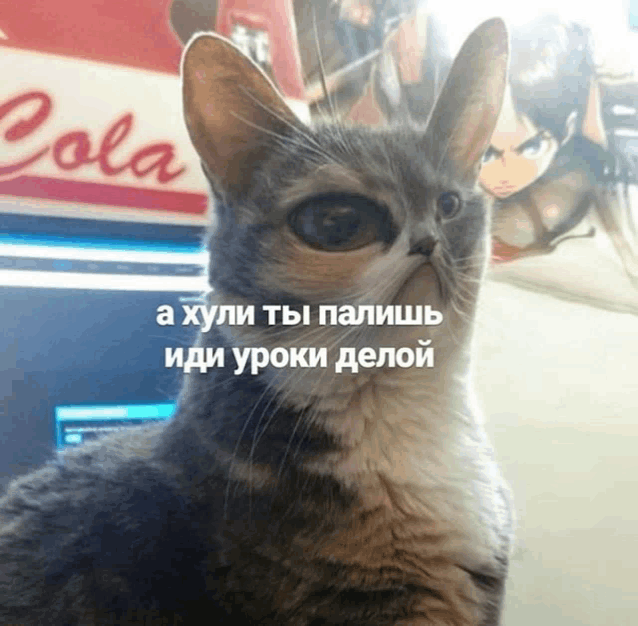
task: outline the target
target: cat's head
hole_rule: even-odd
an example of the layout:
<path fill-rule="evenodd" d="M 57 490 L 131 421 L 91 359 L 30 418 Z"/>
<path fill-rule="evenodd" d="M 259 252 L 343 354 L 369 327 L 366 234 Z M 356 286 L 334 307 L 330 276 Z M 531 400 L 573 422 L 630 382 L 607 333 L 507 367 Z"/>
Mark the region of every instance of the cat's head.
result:
<path fill-rule="evenodd" d="M 436 354 L 448 356 L 468 341 L 479 283 L 489 255 L 489 208 L 477 182 L 481 160 L 497 121 L 506 81 L 508 42 L 505 24 L 494 18 L 479 26 L 468 38 L 455 61 L 426 127 L 400 126 L 379 130 L 328 123 L 310 129 L 297 119 L 267 76 L 229 41 L 213 34 L 199 34 L 190 40 L 182 61 L 185 122 L 213 191 L 217 219 L 210 238 L 210 279 L 217 303 L 243 305 L 282 304 L 312 306 L 311 326 L 252 326 L 226 328 L 229 340 L 240 346 L 328 347 L 332 364 L 340 347 L 418 346 L 417 339 L 431 339 Z M 319 326 L 317 315 L 319 305 L 407 305 L 429 305 L 443 314 L 443 323 L 437 326 Z"/>

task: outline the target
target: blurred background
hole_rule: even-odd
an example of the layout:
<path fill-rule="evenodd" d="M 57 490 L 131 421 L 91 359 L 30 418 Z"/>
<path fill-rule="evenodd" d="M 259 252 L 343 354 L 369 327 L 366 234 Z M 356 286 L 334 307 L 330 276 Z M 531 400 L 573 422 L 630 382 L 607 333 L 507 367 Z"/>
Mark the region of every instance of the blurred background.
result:
<path fill-rule="evenodd" d="M 202 237 L 215 209 L 208 206 L 205 180 L 182 121 L 179 65 L 183 44 L 198 30 L 214 30 L 230 38 L 266 70 L 302 120 L 318 120 L 330 111 L 342 118 L 377 125 L 406 110 L 425 119 L 450 61 L 469 32 L 482 20 L 500 14 L 513 30 L 546 13 L 590 29 L 595 42 L 596 66 L 601 69 L 602 119 L 610 142 L 621 150 L 632 172 L 638 150 L 638 92 L 633 81 L 638 57 L 638 1 L 619 0 L 607 2 L 545 1 L 516 5 L 507 1 L 425 3 L 412 0 L 363 1 L 115 0 L 26 0 L 2 3 L 0 13 L 0 336 L 0 485 L 48 460 L 56 447 L 76 445 L 109 430 L 170 417 L 181 371 L 164 367 L 164 349 L 190 345 L 196 328 L 155 324 L 157 307 L 197 305 L 206 286 Z M 632 277 L 632 240 L 621 239 L 607 212 L 590 210 L 558 230 L 570 240 L 503 258 L 495 255 L 483 294 L 476 333 L 476 382 L 496 451 L 514 491 L 519 526 L 504 621 L 504 626 L 629 626 L 638 622 L 638 595 L 634 565 L 638 557 L 638 289 Z M 620 217 L 635 217 L 634 179 L 628 176 L 629 191 Z M 604 186 L 588 177 L 594 194 Z"/>

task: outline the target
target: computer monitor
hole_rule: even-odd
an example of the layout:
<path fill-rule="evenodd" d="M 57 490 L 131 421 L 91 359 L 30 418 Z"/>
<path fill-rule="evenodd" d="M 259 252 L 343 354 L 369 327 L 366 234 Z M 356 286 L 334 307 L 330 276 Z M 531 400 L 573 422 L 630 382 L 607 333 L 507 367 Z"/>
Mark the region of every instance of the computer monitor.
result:
<path fill-rule="evenodd" d="M 180 234 L 175 227 L 169 227 L 165 239 L 115 237 L 87 237 L 67 223 L 67 236 L 41 232 L 0 232 L 0 420 L 0 486 L 49 460 L 58 448 L 79 444 L 113 430 L 171 417 L 183 373 L 178 369 L 165 367 L 165 348 L 191 346 L 198 329 L 191 325 L 160 326 L 156 323 L 157 308 L 168 304 L 179 312 L 183 306 L 201 302 L 207 284 L 202 272 L 207 255 L 201 249 L 201 233 L 191 233 L 191 241 L 168 240 L 169 234 Z M 155 235 L 162 229 L 152 228 Z"/>
<path fill-rule="evenodd" d="M 97 439 L 102 435 L 110 432 L 117 431 L 149 422 L 163 421 L 171 418 L 175 407 L 175 403 L 161 403 L 157 404 L 101 405 L 94 406 L 82 405 L 58 406 L 54 407 L 55 423 L 55 442 L 58 449 L 70 446 L 74 446 Z"/>

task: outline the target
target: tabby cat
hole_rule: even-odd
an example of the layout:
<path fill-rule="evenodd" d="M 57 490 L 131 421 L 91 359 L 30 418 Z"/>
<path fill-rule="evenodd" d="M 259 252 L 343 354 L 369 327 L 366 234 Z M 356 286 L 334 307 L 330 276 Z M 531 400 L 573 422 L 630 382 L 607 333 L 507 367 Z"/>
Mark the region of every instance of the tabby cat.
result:
<path fill-rule="evenodd" d="M 497 120 L 506 79 L 508 43 L 504 22 L 494 18 L 475 29 L 461 49 L 426 128 L 408 124 L 374 131 L 333 122 L 307 129 L 293 114 L 265 74 L 226 39 L 203 33 L 192 38 L 182 59 L 185 122 L 211 186 L 217 216 L 209 238 L 211 305 L 256 306 L 255 325 L 215 325 L 198 339 L 199 348 L 225 349 L 225 366 L 187 374 L 174 418 L 164 425 L 124 431 L 58 454 L 50 464 L 12 483 L 0 502 L 0 624 L 35 626 L 140 624 L 201 626 L 265 624 L 275 626 L 366 625 L 491 626 L 499 623 L 511 533 L 509 497 L 492 456 L 473 393 L 470 363 L 473 320 L 478 292 L 489 253 L 489 207 L 476 184 L 480 163 Z M 319 306 L 429 305 L 444 316 L 439 325 L 321 325 Z M 264 367 L 254 376 L 249 364 L 241 374 L 230 350 L 254 347 L 326 349 L 326 367 Z M 341 350 L 417 348 L 430 341 L 434 367 L 386 365 L 338 368 Z M 291 311 L 310 311 L 307 325 L 272 324 L 260 311 L 263 304 L 287 304 Z"/>

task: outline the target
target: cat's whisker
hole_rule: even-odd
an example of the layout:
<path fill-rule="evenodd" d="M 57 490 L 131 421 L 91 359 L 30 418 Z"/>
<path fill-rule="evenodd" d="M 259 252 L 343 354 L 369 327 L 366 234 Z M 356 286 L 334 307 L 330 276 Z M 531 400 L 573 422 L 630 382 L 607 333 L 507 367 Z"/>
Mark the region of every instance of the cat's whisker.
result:
<path fill-rule="evenodd" d="M 304 423 L 306 413 L 308 407 L 302 409 L 295 420 L 294 425 L 288 439 L 286 447 L 279 463 L 279 467 L 275 476 L 271 499 L 271 506 L 280 483 L 282 475 L 286 462 L 292 441 L 296 434 L 300 424 Z M 257 440 L 252 441 L 255 447 L 263 435 L 265 435 L 271 420 L 284 406 L 288 405 L 289 400 L 292 395 L 292 391 L 279 391 L 276 395 L 278 402 L 272 410 L 271 415 L 265 425 Z M 299 446 L 303 445 L 305 432 L 299 437 Z M 262 414 L 262 418 L 265 412 L 265 410 Z"/>
<path fill-rule="evenodd" d="M 233 451 L 230 466 L 228 473 L 228 479 L 225 492 L 224 505 L 224 517 L 227 518 L 228 506 L 230 498 L 230 486 L 232 478 L 232 471 L 236 464 L 237 455 L 243 438 L 245 434 L 249 424 L 252 419 L 259 404 L 270 391 L 269 385 L 268 384 L 264 386 L 262 393 L 254 404 L 252 409 L 245 419 Z"/>
<path fill-rule="evenodd" d="M 307 406 L 302 410 L 296 420 L 281 461 L 275 481 L 279 486 L 286 460 L 288 457 L 293 440 L 299 426 L 303 424 L 305 429 L 300 434 L 296 452 L 293 456 L 295 460 L 307 434 L 313 424 L 312 414 L 317 412 L 310 401 Z M 305 370 L 302 375 L 298 377 L 303 379 L 303 374 L 309 375 L 311 371 Z M 295 380 L 295 388 L 303 381 L 301 380 Z M 314 395 L 311 390 L 310 399 Z M 315 390 L 319 386 L 316 382 Z M 321 375 L 326 374 L 323 371 Z"/>
<path fill-rule="evenodd" d="M 314 408 L 311 400 L 308 405 L 313 408 L 310 413 L 306 415 L 304 433 L 304 437 L 308 432 L 317 422 L 317 418 L 320 413 L 318 409 Z M 321 388 L 325 379 L 330 375 L 332 375 L 330 371 L 324 370 L 320 373 L 319 380 L 314 389 Z M 299 459 L 303 439 L 300 439 L 295 450 L 293 451 L 292 458 L 296 460 Z M 309 395 L 309 398 L 313 398 L 315 395 Z"/>
<path fill-rule="evenodd" d="M 248 461 L 252 464 L 253 455 L 260 440 L 265 434 L 274 416 L 279 413 L 282 407 L 286 406 L 290 397 L 292 396 L 292 391 L 286 391 L 286 385 L 282 385 L 280 389 L 274 394 L 272 394 L 272 399 L 277 399 L 277 401 L 271 410 L 272 401 L 267 404 L 260 416 L 253 438 L 253 442 Z M 309 403 L 308 407 L 304 408 L 295 421 L 294 427 L 289 437 L 289 440 L 279 465 L 279 469 L 275 479 L 275 490 L 279 483 L 292 441 L 300 424 L 306 422 L 306 411 L 312 408 Z M 278 378 L 285 378 L 288 380 L 299 374 L 299 370 L 293 370 L 294 374 L 292 376 L 285 368 L 278 371 L 276 375 L 269 381 L 268 388 L 273 389 L 276 385 Z M 259 425 L 267 412 L 271 413 L 264 427 L 260 430 Z M 299 446 L 303 445 L 304 440 L 304 436 L 308 429 L 308 426 L 299 440 Z M 301 370 L 302 375 L 308 375 L 313 372 L 309 370 Z M 252 465 L 249 468 L 250 482 L 252 486 Z M 296 387 L 293 384 L 291 388 Z"/>
<path fill-rule="evenodd" d="M 330 159 L 334 159 L 335 155 L 325 152 L 322 146 L 316 138 L 309 132 L 304 131 L 301 126 L 301 123 L 295 124 L 290 121 L 274 110 L 267 106 L 259 100 L 249 91 L 242 87 L 241 90 L 258 106 L 283 124 L 290 128 L 292 136 L 304 139 L 306 143 L 299 145 L 303 145 L 308 149 L 314 148 L 318 155 Z M 258 125 L 252 124 L 256 128 L 272 136 L 276 136 L 281 139 L 286 137 L 267 128 L 259 127 Z M 233 112 L 230 112 L 233 116 L 250 125 L 251 123 L 247 120 Z"/>
<path fill-rule="evenodd" d="M 276 140 L 283 150 L 290 149 L 290 146 L 298 146 L 309 152 L 314 154 L 319 158 L 318 163 L 322 163 L 327 159 L 333 159 L 334 156 L 324 151 L 321 146 L 308 135 L 304 133 L 288 122 L 290 126 L 295 132 L 290 135 L 284 135 L 271 129 L 262 126 L 253 122 L 234 112 L 229 113 L 244 123 L 248 126 L 265 133 Z M 277 113 L 268 111 L 276 117 Z M 300 139 L 306 140 L 303 143 Z"/>
<path fill-rule="evenodd" d="M 275 486 L 271 500 L 274 500 L 276 490 L 280 483 L 285 464 L 290 452 L 290 448 L 295 435 L 300 425 L 303 425 L 303 429 L 299 436 L 299 440 L 296 448 L 291 458 L 293 461 L 297 461 L 301 447 L 304 444 L 305 438 L 310 430 L 316 423 L 316 417 L 319 413 L 313 404 L 315 395 L 315 390 L 322 387 L 322 380 L 330 371 L 325 369 L 320 372 L 320 378 L 318 382 L 315 378 L 315 383 L 308 396 L 308 400 L 305 407 L 301 411 L 295 422 L 294 427 L 291 433 L 285 450 L 279 465 L 279 468 L 275 480 Z M 295 370 L 291 375 L 291 389 L 300 388 L 304 377 L 317 372 L 310 370 Z M 283 392 L 280 407 L 284 405 L 292 394 Z"/>
<path fill-rule="evenodd" d="M 317 26 L 316 13 L 316 7 L 312 6 L 312 16 L 314 35 L 315 42 L 319 66 L 321 83 L 324 96 L 328 103 L 332 118 L 336 120 L 336 111 L 331 98 L 328 88 L 327 88 L 325 71 Z"/>
<path fill-rule="evenodd" d="M 279 411 L 283 405 L 284 401 L 280 394 L 272 392 L 276 385 L 277 378 L 285 374 L 283 370 L 279 370 L 266 386 L 270 396 L 268 403 L 263 408 L 255 426 L 252 442 L 247 461 L 249 465 L 249 483 L 252 495 L 253 459 L 259 441 L 268 428 L 273 418 Z M 265 416 L 269 411 L 270 413 L 265 425 L 260 431 L 260 427 Z M 274 402 L 274 406 L 272 410 L 270 409 Z"/>
<path fill-rule="evenodd" d="M 215 391 L 222 390 L 228 387 L 232 387 L 232 381 L 227 379 L 219 382 L 216 382 L 207 389 L 195 389 L 191 391 L 192 397 L 195 399 L 199 399 L 200 397 L 207 396 L 210 391 L 217 392 Z"/>
<path fill-rule="evenodd" d="M 239 85 L 238 88 L 242 93 L 250 98 L 257 107 L 261 109 L 290 129 L 293 135 L 300 136 L 302 137 L 310 143 L 314 143 L 319 147 L 314 137 L 309 133 L 304 130 L 301 121 L 294 123 L 291 120 L 267 105 L 261 100 L 254 95 L 251 91 L 242 85 Z M 265 127 L 259 130 L 268 131 Z M 234 117 L 239 117 L 235 113 Z"/>

